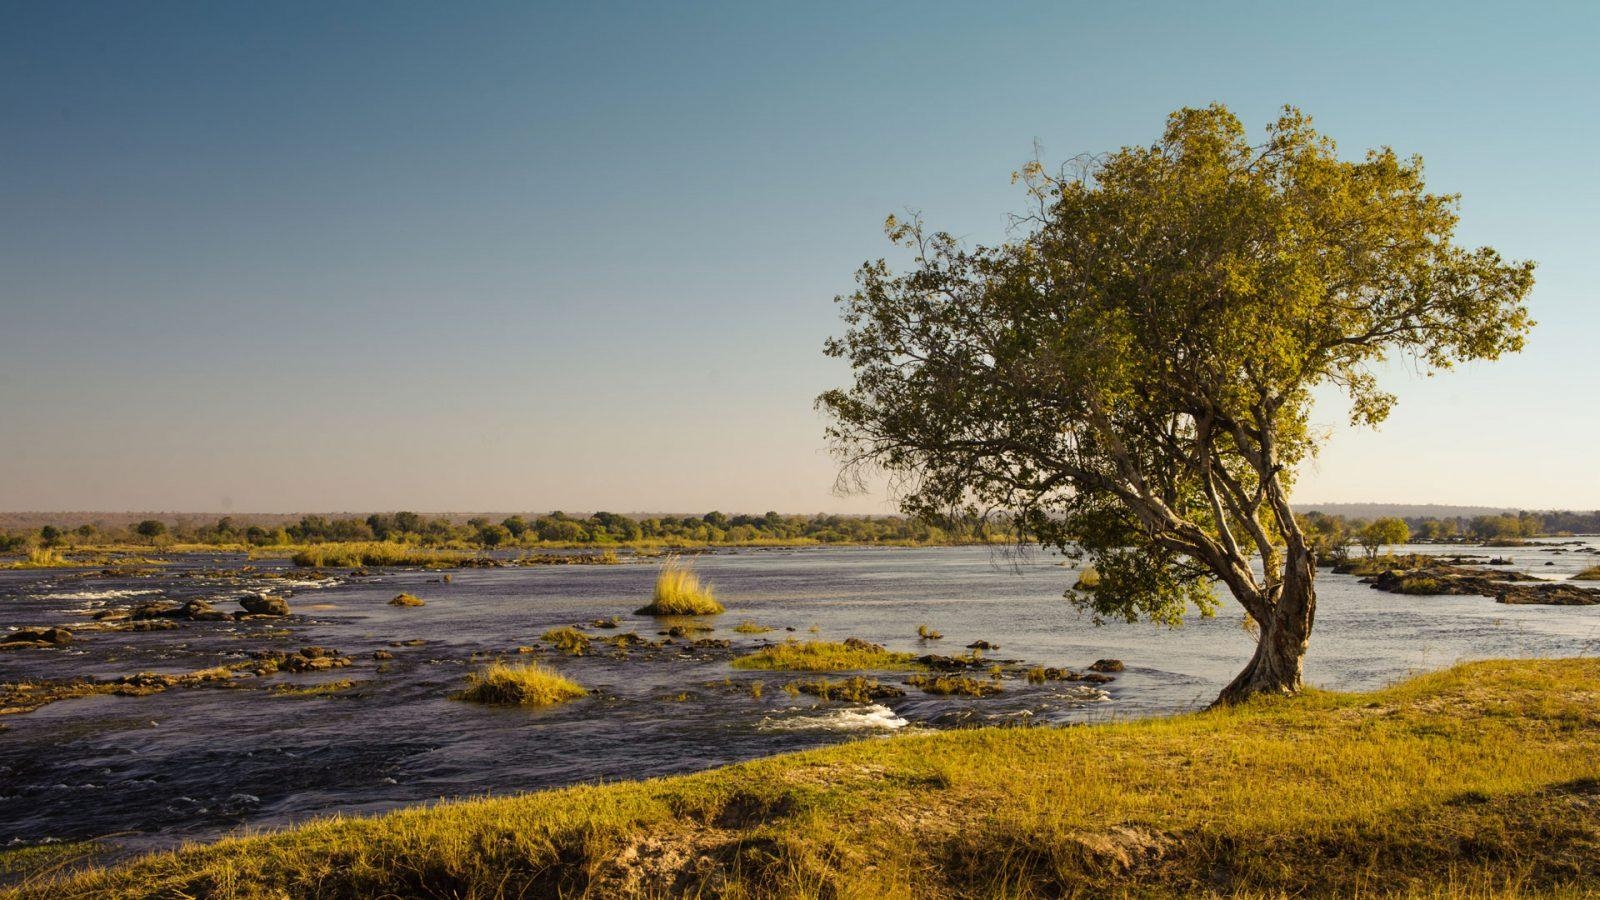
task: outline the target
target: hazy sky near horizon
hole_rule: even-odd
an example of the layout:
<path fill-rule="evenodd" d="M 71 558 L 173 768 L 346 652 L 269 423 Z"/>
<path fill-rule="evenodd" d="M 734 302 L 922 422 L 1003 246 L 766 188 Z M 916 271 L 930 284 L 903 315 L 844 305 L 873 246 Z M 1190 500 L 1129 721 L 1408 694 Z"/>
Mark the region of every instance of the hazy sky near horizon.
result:
<path fill-rule="evenodd" d="M 1540 262 L 1532 306 L 1539 325 L 1523 355 L 1427 379 L 1396 366 L 1387 376 L 1401 403 L 1380 432 L 1344 429 L 1338 403 L 1318 406 L 1331 441 L 1297 488 L 1298 499 L 1600 508 L 1599 196 L 1593 151 L 1600 142 L 1600 5 L 1463 3 L 817 4 L 1 3 L 0 35 L 0 509 L 201 510 L 529 509 L 887 511 L 884 495 L 837 497 L 813 397 L 848 374 L 820 352 L 858 264 L 889 253 L 880 228 L 886 214 L 919 208 L 930 224 L 976 241 L 997 241 L 1023 198 L 1008 176 L 1040 146 L 1047 161 L 1154 140 L 1173 108 L 1224 101 L 1257 133 L 1283 103 L 1298 104 L 1352 156 L 1381 143 L 1426 157 L 1431 189 L 1463 193 L 1461 240 Z"/>

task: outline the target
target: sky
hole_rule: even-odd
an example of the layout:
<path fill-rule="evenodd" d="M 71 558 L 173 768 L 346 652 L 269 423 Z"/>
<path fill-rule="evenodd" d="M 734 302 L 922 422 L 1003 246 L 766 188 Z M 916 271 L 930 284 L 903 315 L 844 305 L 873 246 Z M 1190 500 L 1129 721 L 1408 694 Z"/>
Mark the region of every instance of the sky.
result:
<path fill-rule="evenodd" d="M 807 3 L 0 3 L 0 510 L 356 511 L 360 510 L 891 511 L 884 492 L 840 497 L 813 398 L 849 376 L 821 347 L 840 327 L 835 302 L 862 261 L 891 254 L 880 229 L 887 214 L 919 209 L 931 225 L 979 243 L 999 240 L 1024 199 L 1008 176 L 1039 149 L 1047 161 L 1154 141 L 1172 109 L 1223 101 L 1257 134 L 1286 102 L 1299 106 L 1352 157 L 1381 144 L 1426 158 L 1430 189 L 1462 193 L 1460 240 L 1540 263 L 1531 308 L 1539 324 L 1522 355 L 1427 378 L 1396 365 L 1384 377 L 1401 401 L 1382 430 L 1349 430 L 1337 400 L 1319 401 L 1315 418 L 1329 442 L 1296 487 L 1296 500 L 1418 502 L 1588 509 L 1600 507 L 1599 190 L 1593 149 L 1600 144 L 1600 4 L 1376 3 Z"/>

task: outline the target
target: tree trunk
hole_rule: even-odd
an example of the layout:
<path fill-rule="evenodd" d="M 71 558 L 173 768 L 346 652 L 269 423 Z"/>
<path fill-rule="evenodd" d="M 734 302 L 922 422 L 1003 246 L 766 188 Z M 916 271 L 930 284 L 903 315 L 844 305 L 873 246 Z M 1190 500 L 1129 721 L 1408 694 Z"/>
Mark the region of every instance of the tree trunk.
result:
<path fill-rule="evenodd" d="M 1307 648 L 1315 612 L 1314 559 L 1308 551 L 1295 552 L 1286 563 L 1282 592 L 1260 625 L 1257 648 L 1249 664 L 1221 693 L 1212 706 L 1236 704 L 1259 694 L 1291 695 L 1299 692 L 1302 686 L 1303 659 Z"/>

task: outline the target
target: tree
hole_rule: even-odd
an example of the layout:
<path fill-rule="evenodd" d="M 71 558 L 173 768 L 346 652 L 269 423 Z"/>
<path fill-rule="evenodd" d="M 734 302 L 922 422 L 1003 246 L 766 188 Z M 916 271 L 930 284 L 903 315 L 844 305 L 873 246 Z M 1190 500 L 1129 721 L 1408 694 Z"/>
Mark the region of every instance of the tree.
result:
<path fill-rule="evenodd" d="M 148 540 L 153 541 L 167 532 L 167 526 L 159 520 L 148 519 L 140 522 L 135 526 L 135 532 Z"/>
<path fill-rule="evenodd" d="M 913 255 L 908 271 L 896 275 L 882 259 L 859 269 L 856 292 L 840 298 L 847 332 L 826 347 L 853 367 L 853 384 L 820 396 L 845 487 L 885 472 L 906 513 L 925 516 L 1009 509 L 1021 534 L 1093 560 L 1099 586 L 1068 596 L 1097 615 L 1178 623 L 1190 605 L 1214 613 L 1219 581 L 1259 627 L 1256 651 L 1218 701 L 1297 691 L 1315 612 L 1315 554 L 1288 501 L 1295 471 L 1317 443 L 1308 423 L 1313 388 L 1329 385 L 1348 395 L 1355 424 L 1377 425 L 1395 399 L 1379 388 L 1369 366 L 1393 354 L 1429 371 L 1520 349 L 1530 322 L 1523 302 L 1533 283 L 1533 263 L 1504 261 L 1492 248 L 1465 249 L 1453 243 L 1457 197 L 1426 193 L 1421 162 L 1381 149 L 1346 162 L 1301 113 L 1289 107 L 1254 146 L 1235 115 L 1216 105 L 1173 113 L 1159 142 L 1080 160 L 1053 176 L 1034 162 L 1017 175 L 1029 188 L 1030 206 L 1006 244 L 966 248 L 948 235 L 890 217 L 885 231 Z"/>
<path fill-rule="evenodd" d="M 1410 529 L 1402 519 L 1394 517 L 1380 517 L 1360 528 L 1356 535 L 1368 558 L 1375 558 L 1382 546 L 1406 543 L 1410 538 Z"/>

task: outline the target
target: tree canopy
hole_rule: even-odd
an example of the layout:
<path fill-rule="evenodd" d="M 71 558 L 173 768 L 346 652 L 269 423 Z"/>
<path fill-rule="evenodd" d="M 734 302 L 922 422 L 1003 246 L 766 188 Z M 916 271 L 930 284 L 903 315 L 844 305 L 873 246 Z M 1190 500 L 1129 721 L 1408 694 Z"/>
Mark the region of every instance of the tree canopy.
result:
<path fill-rule="evenodd" d="M 1428 371 L 1518 350 L 1531 323 L 1523 302 L 1533 283 L 1533 263 L 1505 261 L 1494 249 L 1456 246 L 1457 197 L 1426 191 L 1421 160 L 1383 148 L 1348 162 L 1300 111 L 1288 107 L 1256 144 L 1226 107 L 1173 112 L 1159 142 L 1077 160 L 1054 175 L 1035 161 L 1018 173 L 1031 202 L 1004 244 L 970 247 L 915 220 L 888 220 L 887 236 L 913 253 L 909 269 L 897 273 L 881 258 L 857 271 L 858 290 L 840 299 L 847 331 L 826 349 L 852 366 L 854 383 L 818 398 L 848 476 L 887 471 L 908 513 L 1012 511 L 1032 538 L 1094 559 L 1098 586 L 1071 596 L 1098 615 L 1176 623 L 1188 608 L 1215 609 L 1212 580 L 1220 580 L 1288 660 L 1273 662 L 1272 689 L 1294 690 L 1315 604 L 1312 553 L 1288 502 L 1295 470 L 1317 447 L 1309 421 L 1313 389 L 1332 384 L 1350 397 L 1354 422 L 1376 426 L 1395 400 L 1378 385 L 1372 366 L 1398 353 Z"/>

